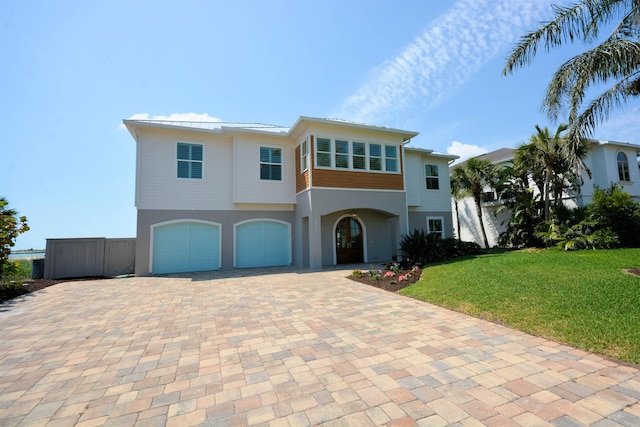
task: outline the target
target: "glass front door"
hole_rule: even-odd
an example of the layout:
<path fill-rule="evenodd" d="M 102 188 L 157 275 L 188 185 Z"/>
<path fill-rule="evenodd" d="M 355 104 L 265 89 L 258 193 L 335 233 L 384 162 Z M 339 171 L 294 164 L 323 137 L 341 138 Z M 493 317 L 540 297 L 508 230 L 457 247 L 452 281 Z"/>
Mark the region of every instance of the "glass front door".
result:
<path fill-rule="evenodd" d="M 363 241 L 362 228 L 360 222 L 354 218 L 348 217 L 341 220 L 336 227 L 336 258 L 338 264 L 360 263 L 364 262 L 363 253 Z"/>

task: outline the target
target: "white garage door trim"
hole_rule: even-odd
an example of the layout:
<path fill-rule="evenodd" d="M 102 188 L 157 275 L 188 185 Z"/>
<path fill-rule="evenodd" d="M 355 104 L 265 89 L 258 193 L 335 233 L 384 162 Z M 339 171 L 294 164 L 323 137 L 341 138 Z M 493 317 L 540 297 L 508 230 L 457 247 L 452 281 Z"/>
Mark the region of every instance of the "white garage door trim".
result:
<path fill-rule="evenodd" d="M 219 269 L 222 264 L 222 224 L 210 221 L 195 219 L 180 219 L 176 220 L 172 220 L 156 223 L 151 225 L 150 230 L 149 259 L 149 273 L 156 274 L 153 270 L 154 258 L 155 236 L 156 229 L 164 226 L 185 223 L 183 224 L 194 223 L 203 224 L 213 226 L 217 228 L 218 235 L 217 248 L 218 257 L 217 262 L 217 268 Z"/>
<path fill-rule="evenodd" d="M 233 265 L 237 268 L 247 268 L 263 266 L 291 265 L 292 259 L 291 224 L 284 221 L 266 218 L 258 218 L 244 221 L 234 224 L 234 254 Z M 286 234 L 284 242 L 282 242 L 285 247 L 283 248 L 286 254 L 280 254 L 284 256 L 282 263 L 259 265 L 239 265 L 238 255 L 240 247 L 238 240 L 238 230 L 244 225 L 252 224 L 253 223 L 272 223 L 286 226 Z M 262 236 L 263 240 L 264 236 Z"/>

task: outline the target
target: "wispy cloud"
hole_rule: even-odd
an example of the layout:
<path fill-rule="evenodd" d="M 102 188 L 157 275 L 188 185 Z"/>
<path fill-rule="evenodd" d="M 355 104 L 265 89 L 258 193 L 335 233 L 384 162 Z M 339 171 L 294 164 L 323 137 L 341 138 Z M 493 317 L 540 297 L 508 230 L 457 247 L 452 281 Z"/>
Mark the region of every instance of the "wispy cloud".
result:
<path fill-rule="evenodd" d="M 613 112 L 607 121 L 600 125 L 595 131 L 595 137 L 598 139 L 622 142 L 627 142 L 635 144 L 640 144 L 640 123 L 638 119 L 640 113 L 638 105 L 634 105 L 626 109 Z"/>
<path fill-rule="evenodd" d="M 422 111 L 433 107 L 461 88 L 477 70 L 489 61 L 508 50 L 520 35 L 536 26 L 537 22 L 549 16 L 551 0 L 460 0 L 447 12 L 433 21 L 428 28 L 397 56 L 390 59 L 373 71 L 371 79 L 346 100 L 335 115 L 342 118 L 365 122 L 373 122 L 418 105 Z"/>

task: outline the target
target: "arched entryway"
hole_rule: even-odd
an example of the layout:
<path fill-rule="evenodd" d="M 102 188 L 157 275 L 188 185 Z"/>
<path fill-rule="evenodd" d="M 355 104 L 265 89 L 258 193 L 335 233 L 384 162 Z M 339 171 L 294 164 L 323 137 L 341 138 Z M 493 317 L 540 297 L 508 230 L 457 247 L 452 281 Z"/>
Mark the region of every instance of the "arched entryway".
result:
<path fill-rule="evenodd" d="M 354 217 L 345 217 L 338 222 L 335 229 L 336 255 L 336 263 L 341 264 L 360 263 L 364 262 L 363 239 L 363 228 L 361 223 Z"/>

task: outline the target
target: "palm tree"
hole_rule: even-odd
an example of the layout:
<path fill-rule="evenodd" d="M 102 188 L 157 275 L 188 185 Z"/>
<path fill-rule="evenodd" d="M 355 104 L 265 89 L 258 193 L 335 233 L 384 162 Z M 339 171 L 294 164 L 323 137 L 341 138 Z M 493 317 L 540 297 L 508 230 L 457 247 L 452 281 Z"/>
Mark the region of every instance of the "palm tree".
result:
<path fill-rule="evenodd" d="M 459 213 L 459 201 L 468 196 L 468 192 L 461 187 L 460 181 L 456 174 L 452 175 L 450 180 L 451 192 L 452 197 L 454 201 L 455 210 L 456 214 L 457 228 L 457 237 L 459 241 L 461 238 L 460 220 Z"/>
<path fill-rule="evenodd" d="M 453 180 L 457 180 L 461 189 L 469 192 L 473 197 L 479 222 L 483 237 L 485 248 L 489 248 L 489 245 L 482 217 L 482 197 L 485 187 L 493 187 L 497 177 L 496 167 L 490 161 L 485 159 L 471 158 L 463 165 L 453 168 Z"/>
<path fill-rule="evenodd" d="M 550 189 L 552 178 L 554 177 L 556 166 L 562 162 L 563 157 L 565 158 L 561 133 L 566 131 L 569 127 L 565 124 L 560 124 L 552 138 L 547 127 L 543 129 L 536 125 L 536 134 L 531 136 L 530 143 L 540 162 L 544 169 L 544 193 L 543 197 L 544 203 L 544 220 L 548 222 L 550 214 Z M 554 190 L 557 194 L 558 189 Z"/>
<path fill-rule="evenodd" d="M 549 220 L 551 207 L 551 192 L 554 197 L 554 208 L 560 205 L 563 191 L 570 186 L 577 187 L 575 183 L 580 177 L 580 171 L 572 166 L 582 163 L 588 152 L 587 146 L 583 138 L 575 150 L 570 145 L 562 134 L 568 129 L 568 125 L 560 124 L 552 137 L 548 128 L 535 125 L 536 133 L 531 136 L 529 143 L 521 146 L 516 150 L 515 161 L 515 166 L 518 171 L 527 173 L 535 183 L 542 197 L 543 205 L 543 216 L 545 221 Z"/>
<path fill-rule="evenodd" d="M 636 0 L 582 0 L 567 7 L 553 6 L 554 18 L 537 29 L 522 37 L 507 59 L 503 72 L 504 76 L 532 62 L 541 43 L 547 51 L 564 44 L 578 40 L 584 43 L 592 43 L 598 38 L 600 27 L 620 19 L 610 35 L 595 47 L 572 58 L 560 66 L 553 76 L 547 88 L 542 107 L 552 120 L 556 121 L 561 112 L 568 106 L 568 120 L 570 127 L 567 138 L 573 151 L 577 151 L 584 138 L 591 137 L 597 125 L 606 120 L 614 107 L 620 107 L 629 99 L 640 95 L 640 2 Z M 610 84 L 608 89 L 591 101 L 583 108 L 585 94 L 593 85 Z"/>

